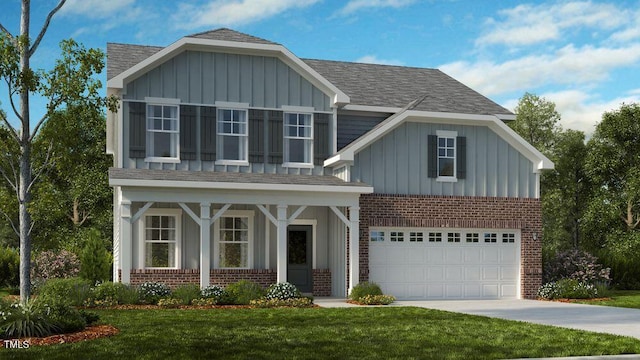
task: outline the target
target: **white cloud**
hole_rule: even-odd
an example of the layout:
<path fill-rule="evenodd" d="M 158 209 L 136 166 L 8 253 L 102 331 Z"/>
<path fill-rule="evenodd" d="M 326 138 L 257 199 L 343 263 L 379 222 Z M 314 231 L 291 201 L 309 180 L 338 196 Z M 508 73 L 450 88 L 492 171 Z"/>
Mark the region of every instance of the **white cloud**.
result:
<path fill-rule="evenodd" d="M 60 10 L 60 13 L 68 16 L 73 16 L 78 15 L 87 17 L 92 19 L 105 18 L 109 17 L 120 11 L 132 8 L 135 0 L 107 0 L 109 1 L 101 0 L 68 0 Z"/>
<path fill-rule="evenodd" d="M 286 11 L 293 8 L 303 8 L 317 3 L 320 0 L 212 0 L 201 6 L 184 3 L 179 5 L 173 20 L 179 28 L 186 28 L 191 29 L 201 27 L 226 26 L 235 26 L 253 22 L 268 18 Z"/>
<path fill-rule="evenodd" d="M 336 15 L 340 16 L 344 16 L 352 14 L 366 8 L 384 8 L 389 7 L 394 8 L 398 8 L 410 5 L 416 2 L 416 0 L 350 0 L 344 7 L 337 11 Z"/>
<path fill-rule="evenodd" d="M 402 61 L 398 60 L 388 59 L 381 59 L 374 55 L 365 55 L 355 60 L 355 62 L 362 63 L 372 64 L 391 65 L 404 65 Z"/>
<path fill-rule="evenodd" d="M 599 48 L 591 46 L 585 46 L 578 48 L 572 45 L 568 45 L 558 50 L 554 53 L 541 55 L 529 55 L 499 63 L 492 61 L 481 61 L 474 63 L 460 61 L 439 66 L 441 70 L 469 86 L 486 95 L 504 94 L 525 89 L 529 89 L 551 84 L 585 84 L 601 81 L 608 78 L 609 74 L 613 69 L 635 64 L 640 60 L 640 44 L 636 44 L 625 47 L 615 48 Z"/>
<path fill-rule="evenodd" d="M 629 15 L 627 10 L 621 9 L 611 4 L 595 3 L 591 1 L 575 1 L 573 2 L 562 2 L 552 5 L 546 3 L 538 5 L 527 4 L 500 11 L 498 19 L 490 18 L 484 24 L 488 31 L 476 40 L 476 45 L 483 45 L 502 44 L 510 46 L 516 46 L 529 45 L 551 40 L 562 39 L 563 31 L 574 28 L 614 29 L 624 25 L 628 21 Z"/>

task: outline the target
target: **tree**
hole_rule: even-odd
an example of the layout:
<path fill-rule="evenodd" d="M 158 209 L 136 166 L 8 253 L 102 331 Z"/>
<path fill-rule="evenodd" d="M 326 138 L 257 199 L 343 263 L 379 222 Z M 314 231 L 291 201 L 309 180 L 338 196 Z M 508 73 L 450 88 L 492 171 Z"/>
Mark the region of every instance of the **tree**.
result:
<path fill-rule="evenodd" d="M 105 248 L 99 231 L 95 229 L 91 229 L 88 234 L 88 238 L 85 246 L 80 255 L 81 266 L 80 271 L 80 276 L 90 281 L 94 284 L 99 281 L 107 281 L 110 277 L 111 258 L 109 254 Z"/>
<path fill-rule="evenodd" d="M 562 130 L 559 124 L 560 118 L 560 114 L 556 111 L 554 103 L 531 93 L 525 93 L 518 103 L 515 109 L 516 119 L 508 125 L 533 146 L 546 155 L 552 154 L 557 134 Z"/>
<path fill-rule="evenodd" d="M 78 106 L 99 107 L 107 103 L 112 109 L 115 102 L 100 97 L 98 92 L 101 87 L 101 82 L 93 78 L 93 74 L 102 72 L 104 54 L 99 50 L 85 48 L 72 40 L 63 40 L 61 44 L 62 56 L 55 61 L 53 69 L 46 71 L 42 70 L 34 71 L 29 62 L 36 52 L 54 16 L 67 0 L 62 0 L 49 12 L 41 29 L 33 42 L 30 33 L 30 0 L 22 0 L 19 33 L 15 35 L 0 23 L 0 75 L 7 87 L 8 101 L 19 125 L 14 126 L 5 112 L 0 113 L 0 120 L 9 131 L 10 139 L 18 149 L 18 172 L 13 172 L 5 168 L 0 168 L 0 174 L 17 196 L 19 225 L 17 228 L 20 240 L 20 293 L 22 302 L 26 302 L 30 295 L 30 267 L 32 220 L 29 207 L 35 182 L 46 168 L 47 158 L 41 167 L 34 169 L 32 165 L 32 145 L 36 136 L 43 125 L 56 110 L 68 104 L 74 104 Z M 40 95 L 47 99 L 46 112 L 33 126 L 31 122 L 29 95 Z"/>

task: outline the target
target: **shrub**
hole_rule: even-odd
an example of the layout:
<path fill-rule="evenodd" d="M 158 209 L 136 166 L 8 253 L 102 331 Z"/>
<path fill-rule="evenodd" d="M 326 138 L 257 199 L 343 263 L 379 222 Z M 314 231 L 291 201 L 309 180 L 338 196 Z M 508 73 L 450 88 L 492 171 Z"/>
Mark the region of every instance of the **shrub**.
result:
<path fill-rule="evenodd" d="M 47 304 L 49 308 L 48 311 L 48 316 L 49 320 L 57 329 L 56 333 L 68 333 L 82 330 L 86 328 L 87 322 L 80 312 L 75 308 L 64 303 L 57 303 L 55 304 Z"/>
<path fill-rule="evenodd" d="M 302 297 L 297 298 L 293 298 L 281 299 L 276 298 L 268 299 L 264 298 L 250 301 L 250 305 L 259 308 L 289 307 L 303 308 L 312 307 L 313 303 L 310 298 Z"/>
<path fill-rule="evenodd" d="M 350 300 L 359 301 L 363 297 L 367 295 L 383 295 L 381 288 L 377 284 L 370 282 L 362 282 L 354 286 L 349 296 Z"/>
<path fill-rule="evenodd" d="M 146 304 L 157 304 L 161 298 L 169 297 L 171 294 L 171 290 L 166 284 L 157 282 L 147 282 L 140 285 L 139 289 L 140 301 Z"/>
<path fill-rule="evenodd" d="M 195 299 L 192 301 L 192 305 L 199 306 L 212 306 L 217 305 L 217 300 L 214 298 L 198 298 L 200 299 Z"/>
<path fill-rule="evenodd" d="M 194 299 L 200 298 L 201 292 L 199 286 L 194 284 L 185 284 L 187 285 L 182 285 L 173 290 L 171 297 L 175 299 L 179 300 L 182 305 L 190 305 Z"/>
<path fill-rule="evenodd" d="M 0 338 L 5 339 L 10 339 L 26 337 L 43 337 L 52 334 L 57 328 L 49 320 L 46 316 L 46 312 L 32 301 L 28 301 L 25 305 L 19 303 L 11 304 L 4 302 L 0 303 Z"/>
<path fill-rule="evenodd" d="M 224 304 L 231 303 L 231 298 L 230 300 L 229 295 L 225 289 L 218 285 L 211 285 L 201 290 L 201 297 L 205 299 L 215 299 L 216 303 Z"/>
<path fill-rule="evenodd" d="M 80 266 L 80 262 L 75 254 L 66 250 L 62 250 L 57 252 L 51 251 L 43 251 L 36 255 L 32 263 L 31 276 L 35 282 L 43 282 L 52 278 L 69 278 L 78 276 Z"/>
<path fill-rule="evenodd" d="M 556 282 L 549 282 L 544 284 L 538 289 L 537 294 L 539 298 L 551 300 L 560 298 L 561 296 L 560 288 L 558 283 Z"/>
<path fill-rule="evenodd" d="M 102 241 L 99 230 L 95 229 L 91 229 L 88 233 L 88 238 L 85 246 L 80 255 L 80 276 L 91 281 L 93 283 L 107 280 L 110 278 L 111 258 Z"/>
<path fill-rule="evenodd" d="M 158 304 L 160 307 L 169 308 L 176 308 L 182 305 L 181 300 L 173 298 L 163 298 L 158 300 Z"/>
<path fill-rule="evenodd" d="M 19 284 L 19 250 L 8 247 L 0 247 L 0 286 L 5 287 L 17 287 Z"/>
<path fill-rule="evenodd" d="M 561 279 L 560 281 L 547 283 L 540 287 L 538 291 L 538 295 L 540 298 L 553 300 L 562 298 L 571 299 L 585 299 L 596 298 L 598 295 L 598 291 L 596 286 L 592 284 L 574 279 Z"/>
<path fill-rule="evenodd" d="M 583 282 L 593 283 L 600 282 L 608 282 L 610 279 L 610 268 L 604 268 L 598 261 L 597 257 L 583 251 L 573 249 L 566 251 L 560 252 L 554 257 L 544 262 L 543 271 L 543 282 L 557 281 L 563 279 L 574 279 Z"/>
<path fill-rule="evenodd" d="M 97 285 L 91 290 L 91 297 L 85 305 L 88 306 L 112 306 L 120 304 L 135 304 L 139 303 L 139 294 L 138 290 L 128 285 L 120 283 L 105 282 Z"/>
<path fill-rule="evenodd" d="M 240 281 L 229 285 L 226 290 L 230 297 L 231 303 L 241 305 L 248 305 L 251 300 L 259 299 L 264 296 L 264 290 L 257 284 L 247 280 L 242 280 Z"/>
<path fill-rule="evenodd" d="M 392 303 L 396 300 L 395 297 L 388 295 L 366 295 L 359 298 L 358 303 L 364 305 L 387 305 Z"/>
<path fill-rule="evenodd" d="M 80 314 L 84 319 L 87 325 L 92 325 L 99 321 L 99 314 L 81 309 L 79 310 L 78 310 Z"/>
<path fill-rule="evenodd" d="M 297 298 L 301 297 L 301 293 L 296 287 L 296 286 L 292 284 L 287 282 L 282 282 L 284 283 L 279 283 L 270 285 L 266 293 L 266 299 L 270 300 L 273 299 L 285 300 L 293 298 Z"/>
<path fill-rule="evenodd" d="M 64 304 L 72 306 L 82 306 L 91 296 L 91 284 L 87 279 L 75 278 L 57 279 L 53 278 L 46 281 L 39 290 L 38 299 L 42 304 Z"/>

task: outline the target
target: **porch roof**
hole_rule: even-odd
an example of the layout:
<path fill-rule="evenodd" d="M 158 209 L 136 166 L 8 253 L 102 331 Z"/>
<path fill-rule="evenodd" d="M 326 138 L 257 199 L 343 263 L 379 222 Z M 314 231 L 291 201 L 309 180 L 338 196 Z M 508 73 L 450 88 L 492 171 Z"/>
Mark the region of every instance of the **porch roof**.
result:
<path fill-rule="evenodd" d="M 167 170 L 109 168 L 109 182 L 111 186 L 158 187 L 214 189 L 263 190 L 329 192 L 360 193 L 372 193 L 374 188 L 369 185 L 359 182 L 346 182 L 333 176 L 279 174 L 249 173 L 225 172 Z"/>

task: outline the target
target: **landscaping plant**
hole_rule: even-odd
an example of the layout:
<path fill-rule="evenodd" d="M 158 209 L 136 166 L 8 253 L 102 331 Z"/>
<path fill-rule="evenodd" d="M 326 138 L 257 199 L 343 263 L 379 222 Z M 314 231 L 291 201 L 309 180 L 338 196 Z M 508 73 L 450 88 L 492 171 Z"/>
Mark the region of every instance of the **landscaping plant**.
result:
<path fill-rule="evenodd" d="M 204 300 L 213 299 L 218 304 L 224 304 L 231 303 L 231 300 L 226 290 L 222 287 L 218 285 L 211 285 L 201 290 L 201 298 L 206 299 Z"/>
<path fill-rule="evenodd" d="M 140 297 L 140 301 L 145 304 L 151 304 L 156 305 L 161 298 L 168 298 L 171 294 L 171 290 L 166 284 L 157 282 L 146 282 L 142 284 L 138 289 Z"/>
<path fill-rule="evenodd" d="M 349 295 L 349 298 L 354 301 L 359 301 L 363 297 L 369 295 L 384 295 L 379 285 L 375 283 L 371 282 L 362 282 L 354 286 Z"/>
<path fill-rule="evenodd" d="M 280 300 L 284 300 L 301 297 L 301 292 L 297 289 L 295 285 L 287 282 L 283 282 L 281 283 L 273 284 L 268 287 L 267 292 L 265 296 L 267 300 L 277 299 Z"/>
<path fill-rule="evenodd" d="M 80 276 L 91 281 L 93 283 L 109 280 L 110 276 L 111 262 L 111 258 L 102 241 L 99 230 L 95 229 L 91 229 L 88 233 L 87 243 L 86 244 L 80 255 L 80 260 L 81 264 L 80 269 Z"/>
<path fill-rule="evenodd" d="M 194 299 L 200 299 L 201 293 L 199 286 L 195 284 L 185 284 L 178 287 L 172 291 L 171 297 L 179 301 L 181 305 L 190 305 Z"/>
<path fill-rule="evenodd" d="M 38 301 L 44 304 L 63 304 L 71 306 L 83 306 L 87 300 L 91 297 L 91 284 L 88 280 L 76 277 L 76 278 L 57 279 L 55 278 L 47 280 L 40 288 L 38 292 Z"/>
<path fill-rule="evenodd" d="M 19 254 L 18 250 L 8 247 L 0 247 L 0 287 L 17 287 L 19 284 Z"/>
<path fill-rule="evenodd" d="M 3 301 L 0 304 L 0 338 L 5 339 L 13 339 L 25 337 L 40 337 L 47 336 L 59 330 L 47 316 L 48 308 L 40 306 L 33 301 L 29 301 L 25 304 L 19 303 L 10 304 Z"/>
<path fill-rule="evenodd" d="M 245 280 L 240 280 L 240 281 L 229 285 L 226 289 L 227 293 L 228 293 L 232 303 L 238 305 L 249 305 L 251 300 L 256 300 L 262 298 L 264 295 L 264 291 L 261 286 L 251 281 Z"/>
<path fill-rule="evenodd" d="M 36 287 L 49 279 L 58 278 L 69 278 L 79 276 L 80 262 L 77 256 L 73 253 L 66 250 L 61 250 L 59 251 L 44 251 L 37 254 L 32 262 L 31 276 L 32 282 Z"/>

